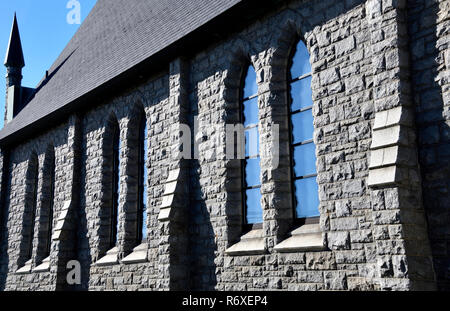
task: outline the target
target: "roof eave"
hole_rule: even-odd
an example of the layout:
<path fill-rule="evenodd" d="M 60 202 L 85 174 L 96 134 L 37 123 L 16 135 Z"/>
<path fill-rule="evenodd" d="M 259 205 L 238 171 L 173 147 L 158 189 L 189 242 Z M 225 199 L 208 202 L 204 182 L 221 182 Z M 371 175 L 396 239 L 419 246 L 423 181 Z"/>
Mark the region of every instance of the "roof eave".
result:
<path fill-rule="evenodd" d="M 156 74 L 163 70 L 167 70 L 170 61 L 178 57 L 185 57 L 191 55 L 205 47 L 213 43 L 221 40 L 225 37 L 243 28 L 256 18 L 266 13 L 272 8 L 279 6 L 288 0 L 247 0 L 237 4 L 214 18 L 182 38 L 156 53 L 152 55 L 140 63 L 116 76 L 93 90 L 81 96 L 42 118 L 9 134 L 3 134 L 5 128 L 0 131 L 0 147 L 4 148 L 13 146 L 28 138 L 59 123 L 69 115 L 82 112 L 93 107 L 92 104 L 96 99 L 108 96 L 114 96 L 118 89 L 123 89 L 135 84 L 144 77 L 148 77 L 150 72 Z M 233 18 L 233 23 L 229 23 L 230 18 Z M 179 51 L 183 51 L 183 55 L 179 55 Z M 250 16 L 249 11 L 253 13 Z M 211 38 L 206 41 L 205 38 Z"/>

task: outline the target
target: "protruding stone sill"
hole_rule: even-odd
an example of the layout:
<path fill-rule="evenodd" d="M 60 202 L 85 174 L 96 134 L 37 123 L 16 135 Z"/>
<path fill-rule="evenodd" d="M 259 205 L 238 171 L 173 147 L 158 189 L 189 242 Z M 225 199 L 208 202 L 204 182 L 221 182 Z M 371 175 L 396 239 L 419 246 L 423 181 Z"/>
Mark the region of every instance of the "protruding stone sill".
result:
<path fill-rule="evenodd" d="M 148 261 L 147 259 L 148 255 L 148 248 L 147 243 L 143 243 L 133 249 L 133 252 L 121 260 L 121 262 L 125 264 L 144 263 Z"/>
<path fill-rule="evenodd" d="M 276 245 L 274 248 L 275 251 L 280 252 L 288 252 L 311 251 L 318 251 L 325 250 L 326 248 L 321 230 L 319 224 L 307 224 L 300 227 L 294 230 L 290 233 L 290 237 Z"/>
<path fill-rule="evenodd" d="M 31 259 L 25 263 L 25 265 L 16 271 L 16 274 L 26 274 L 31 272 L 32 266 L 32 259 Z"/>
<path fill-rule="evenodd" d="M 98 266 L 104 266 L 118 264 L 118 248 L 116 247 L 114 247 L 106 253 L 106 255 L 97 261 L 96 264 Z"/>
<path fill-rule="evenodd" d="M 33 269 L 33 272 L 46 272 L 50 271 L 50 257 L 48 257 L 44 259 L 40 265 Z"/>
<path fill-rule="evenodd" d="M 263 236 L 263 229 L 257 229 L 249 232 L 241 237 L 240 241 L 229 248 L 224 252 L 228 255 L 234 256 L 241 255 L 258 255 L 267 253 Z"/>

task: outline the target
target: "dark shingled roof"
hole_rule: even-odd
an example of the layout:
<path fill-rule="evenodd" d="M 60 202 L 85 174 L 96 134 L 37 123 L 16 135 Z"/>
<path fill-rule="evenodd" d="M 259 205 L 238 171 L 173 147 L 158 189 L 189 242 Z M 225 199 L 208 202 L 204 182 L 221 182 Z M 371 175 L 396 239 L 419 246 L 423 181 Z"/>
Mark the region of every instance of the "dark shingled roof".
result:
<path fill-rule="evenodd" d="M 68 105 L 77 102 L 80 98 L 110 81 L 114 78 L 155 55 L 244 0 L 99 0 L 71 40 L 49 70 L 49 78 L 41 81 L 36 94 L 26 107 L 10 122 L 0 132 L 0 140 L 2 144 L 13 136 L 15 140 L 22 137 L 22 132 L 30 132 L 33 125 L 44 123 L 49 123 L 46 117 L 57 112 L 68 110 Z"/>

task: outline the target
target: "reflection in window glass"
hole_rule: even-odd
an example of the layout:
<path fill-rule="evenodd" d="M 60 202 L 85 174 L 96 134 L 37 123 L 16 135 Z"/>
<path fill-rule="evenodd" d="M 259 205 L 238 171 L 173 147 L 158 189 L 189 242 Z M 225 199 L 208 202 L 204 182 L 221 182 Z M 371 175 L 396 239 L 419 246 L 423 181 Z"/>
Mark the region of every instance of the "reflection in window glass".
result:
<path fill-rule="evenodd" d="M 305 111 L 292 114 L 292 129 L 293 143 L 295 144 L 307 141 L 313 139 L 313 132 L 314 128 L 313 125 L 313 121 L 312 110 L 310 109 Z"/>
<path fill-rule="evenodd" d="M 305 218 L 319 216 L 318 206 L 319 202 L 317 192 L 318 194 L 318 186 L 316 181 L 316 177 L 309 177 L 311 178 L 299 179 L 295 181 L 295 186 L 296 190 L 295 194 L 297 201 L 296 213 L 298 218 Z"/>
<path fill-rule="evenodd" d="M 147 121 L 144 115 L 141 120 L 140 129 L 140 143 L 139 166 L 140 173 L 139 176 L 139 204 L 138 213 L 140 214 L 138 220 L 139 221 L 138 228 L 138 243 L 139 243 L 147 239 L 147 208 L 148 174 L 148 170 L 147 166 L 148 160 L 148 134 Z"/>
<path fill-rule="evenodd" d="M 259 153 L 259 133 L 257 125 L 256 127 L 246 128 L 244 132 L 245 136 L 245 156 L 248 157 L 258 157 Z"/>
<path fill-rule="evenodd" d="M 295 164 L 294 168 L 295 176 L 303 176 L 312 175 L 316 174 L 316 165 L 315 146 L 312 142 L 307 144 L 301 145 L 294 147 L 294 154 Z"/>
<path fill-rule="evenodd" d="M 291 76 L 294 80 L 295 79 L 304 75 L 312 73 L 311 72 L 311 66 L 309 60 L 310 57 L 307 49 L 303 41 L 301 40 L 300 40 L 296 48 L 296 52 L 292 60 L 291 72 Z"/>
<path fill-rule="evenodd" d="M 249 159 L 245 160 L 246 164 L 245 165 L 245 169 L 246 185 L 249 187 L 258 186 L 260 183 L 260 159 L 258 158 L 252 158 L 254 159 Z"/>
<path fill-rule="evenodd" d="M 291 92 L 292 100 L 291 111 L 293 112 L 300 109 L 304 109 L 313 105 L 312 100 L 312 91 L 310 86 L 311 84 L 311 76 L 306 77 L 306 78 L 296 81 L 291 84 Z"/>
<path fill-rule="evenodd" d="M 258 116 L 258 98 L 256 97 L 249 100 L 244 101 L 244 117 L 245 115 L 244 123 L 244 127 L 246 127 L 250 125 L 257 125 L 259 121 Z"/>
<path fill-rule="evenodd" d="M 245 194 L 246 196 L 246 201 L 247 209 L 246 218 L 247 224 L 251 224 L 262 223 L 262 218 L 261 197 L 261 193 L 259 188 L 254 188 L 256 189 L 248 189 Z"/>
<path fill-rule="evenodd" d="M 311 68 L 309 60 L 309 54 L 303 41 L 300 40 L 296 48 L 290 71 L 291 75 L 290 85 L 291 97 L 290 113 L 291 117 L 291 147 L 294 199 L 295 213 L 297 218 L 307 218 L 319 216 L 318 206 L 319 206 L 316 164 L 315 147 L 313 140 L 313 133 L 314 131 L 312 109 L 313 104 L 312 100 L 311 81 Z"/>
<path fill-rule="evenodd" d="M 248 69 L 246 76 L 244 85 L 243 98 L 244 100 L 249 98 L 250 97 L 257 95 L 258 89 L 256 79 L 256 73 L 253 67 L 254 66 L 249 66 Z"/>

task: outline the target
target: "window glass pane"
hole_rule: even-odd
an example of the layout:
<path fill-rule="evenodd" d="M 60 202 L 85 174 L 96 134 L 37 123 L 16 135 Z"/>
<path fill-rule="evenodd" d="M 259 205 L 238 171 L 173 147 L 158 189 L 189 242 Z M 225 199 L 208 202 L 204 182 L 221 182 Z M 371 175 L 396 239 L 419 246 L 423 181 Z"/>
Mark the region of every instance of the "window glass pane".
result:
<path fill-rule="evenodd" d="M 291 94 L 292 100 L 291 111 L 295 111 L 304 108 L 309 107 L 313 105 L 312 99 L 311 82 L 312 77 L 308 77 L 297 81 L 291 84 Z"/>
<path fill-rule="evenodd" d="M 312 109 L 301 112 L 292 115 L 293 139 L 294 144 L 308 140 L 313 139 L 313 122 Z"/>
<path fill-rule="evenodd" d="M 47 237 L 46 254 L 50 256 L 51 246 L 51 238 L 53 227 L 53 222 L 55 191 L 55 161 L 53 160 L 51 165 L 50 182 L 50 202 L 48 220 L 48 228 Z"/>
<path fill-rule="evenodd" d="M 311 68 L 309 60 L 309 54 L 307 49 L 303 41 L 301 40 L 300 40 L 296 48 L 296 52 L 293 58 L 293 61 L 291 69 L 291 76 L 292 78 L 296 78 L 303 75 L 311 72 Z"/>
<path fill-rule="evenodd" d="M 144 128 L 143 155 L 143 192 L 142 205 L 143 203 L 142 210 L 143 215 L 142 218 L 142 238 L 145 239 L 147 238 L 147 210 L 146 206 L 147 206 L 148 174 L 147 164 L 148 162 L 148 143 L 149 141 L 147 136 L 148 134 L 148 130 L 147 125 L 146 123 Z"/>
<path fill-rule="evenodd" d="M 247 159 L 245 162 L 245 176 L 246 186 L 249 187 L 260 185 L 260 157 L 253 159 Z"/>
<path fill-rule="evenodd" d="M 142 239 L 146 239 L 147 237 L 147 211 L 146 206 L 147 196 L 145 192 L 144 195 L 144 200 L 143 216 L 142 218 L 143 222 L 142 227 Z"/>
<path fill-rule="evenodd" d="M 310 178 L 302 179 L 295 181 L 295 185 L 296 201 L 297 202 L 296 209 L 297 218 L 305 218 L 318 216 L 320 215 L 318 209 L 319 204 L 318 193 L 318 187 L 315 176 Z"/>
<path fill-rule="evenodd" d="M 255 98 L 243 102 L 243 106 L 244 110 L 243 114 L 244 116 L 244 127 L 246 127 L 253 124 L 258 124 L 258 99 L 256 96 Z"/>
<path fill-rule="evenodd" d="M 117 165 L 116 169 L 117 175 L 117 186 L 116 190 L 117 192 L 115 198 L 116 196 L 116 202 L 115 206 L 116 212 L 115 210 L 116 215 L 116 219 L 115 223 L 116 229 L 116 242 L 117 244 L 119 233 L 119 212 L 120 192 L 120 188 L 121 168 L 121 147 L 122 149 L 120 137 L 118 137 L 118 143 L 117 158 Z"/>
<path fill-rule="evenodd" d="M 256 81 L 256 73 L 253 67 L 254 66 L 249 66 L 248 71 L 246 75 L 244 87 L 243 98 L 247 98 L 249 97 L 257 94 L 258 89 Z"/>
<path fill-rule="evenodd" d="M 316 166 L 315 146 L 312 142 L 307 144 L 294 147 L 294 169 L 295 177 L 298 177 L 317 173 L 316 170 L 315 164 Z"/>
<path fill-rule="evenodd" d="M 250 224 L 262 223 L 263 221 L 261 203 L 261 193 L 259 188 L 255 189 L 251 189 L 246 191 L 246 208 L 247 206 L 246 219 L 247 223 Z"/>
<path fill-rule="evenodd" d="M 249 129 L 245 130 L 245 156 L 248 157 L 253 157 L 258 155 L 259 153 L 259 134 L 258 127 L 256 127 Z"/>

